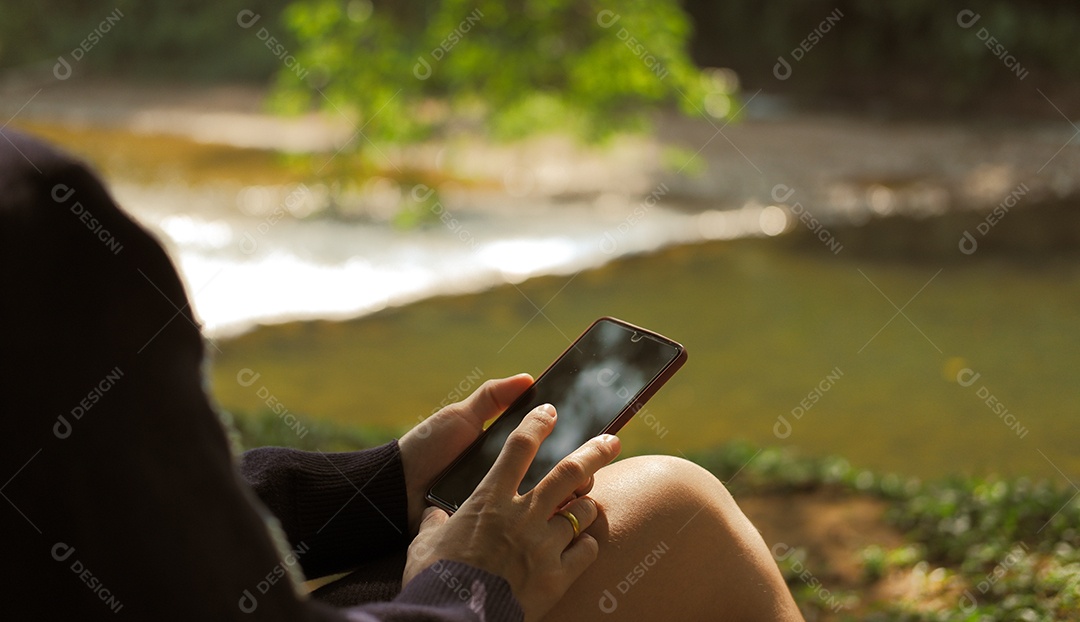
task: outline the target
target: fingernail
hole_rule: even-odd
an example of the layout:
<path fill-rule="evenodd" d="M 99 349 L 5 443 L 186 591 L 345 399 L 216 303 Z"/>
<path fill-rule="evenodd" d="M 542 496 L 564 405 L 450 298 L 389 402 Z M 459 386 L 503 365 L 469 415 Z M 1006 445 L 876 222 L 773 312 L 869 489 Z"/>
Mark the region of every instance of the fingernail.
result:
<path fill-rule="evenodd" d="M 542 404 L 534 410 L 549 417 L 554 417 L 555 413 L 554 408 L 549 404 Z"/>
<path fill-rule="evenodd" d="M 603 434 L 598 437 L 601 443 L 607 446 L 614 446 L 618 441 L 617 436 L 610 434 Z"/>

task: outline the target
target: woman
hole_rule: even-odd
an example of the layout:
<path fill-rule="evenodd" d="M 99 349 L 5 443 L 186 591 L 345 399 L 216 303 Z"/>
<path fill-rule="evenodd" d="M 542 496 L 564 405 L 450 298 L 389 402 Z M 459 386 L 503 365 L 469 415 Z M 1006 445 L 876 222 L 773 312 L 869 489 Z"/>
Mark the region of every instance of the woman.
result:
<path fill-rule="evenodd" d="M 692 463 L 669 457 L 638 457 L 607 465 L 620 450 L 616 437 L 595 438 L 563 461 L 532 492 L 518 496 L 517 485 L 558 415 L 549 407 L 536 408 L 519 426 L 481 487 L 452 517 L 424 504 L 423 492 L 442 469 L 532 381 L 526 374 L 487 382 L 468 399 L 444 408 L 398 441 L 366 451 L 336 454 L 267 448 L 246 452 L 236 465 L 217 417 L 203 390 L 203 340 L 178 276 L 160 245 L 117 207 L 96 177 L 82 165 L 29 137 L 0 128 L 0 283 L 6 424 L 0 455 L 0 515 L 10 543 L 3 564 L 12 619 L 518 620 L 561 619 L 795 620 L 801 618 L 766 546 L 719 481 Z M 351 574 L 306 596 L 298 588 L 301 569 L 309 577 L 354 570 Z"/>

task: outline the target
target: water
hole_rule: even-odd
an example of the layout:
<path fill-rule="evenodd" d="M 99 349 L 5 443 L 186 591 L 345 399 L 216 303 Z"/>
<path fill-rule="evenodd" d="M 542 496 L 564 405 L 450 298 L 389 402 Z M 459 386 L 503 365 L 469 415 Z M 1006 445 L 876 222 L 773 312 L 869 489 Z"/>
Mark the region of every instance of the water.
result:
<path fill-rule="evenodd" d="M 438 295 L 474 292 L 544 274 L 570 274 L 622 256 L 651 251 L 672 244 L 764 234 L 772 213 L 757 205 L 725 213 L 687 214 L 660 207 L 653 198 L 637 204 L 611 197 L 601 203 L 579 203 L 472 212 L 439 203 L 427 207 L 430 223 L 404 230 L 385 223 L 303 219 L 320 202 L 319 189 L 298 185 L 193 191 L 180 186 L 149 186 L 123 183 L 114 185 L 115 195 L 141 222 L 164 238 L 195 300 L 195 307 L 209 336 L 235 335 L 260 324 L 298 320 L 354 317 Z M 637 220 L 626 216 L 639 209 Z"/>
<path fill-rule="evenodd" d="M 28 129 L 84 156 L 108 176 L 110 189 L 119 203 L 164 242 L 184 279 L 206 333 L 213 337 L 234 336 L 261 324 L 299 320 L 355 317 L 437 295 L 473 292 L 543 274 L 570 274 L 623 256 L 650 251 L 672 244 L 775 234 L 783 227 L 784 216 L 764 206 L 750 205 L 734 210 L 688 214 L 663 207 L 669 188 L 662 183 L 638 200 L 615 196 L 554 204 L 504 196 L 484 197 L 488 205 L 478 210 L 474 195 L 434 196 L 426 186 L 379 178 L 367 183 L 359 199 L 362 209 L 329 217 L 330 191 L 324 183 L 310 183 L 310 170 L 325 161 L 325 155 L 289 160 L 272 152 L 197 143 L 177 137 L 136 134 L 114 129 L 61 127 L 43 124 L 23 124 Z M 391 216 L 402 200 L 414 202 L 422 224 L 405 228 L 393 226 Z"/>
<path fill-rule="evenodd" d="M 377 217 L 337 220 L 313 214 L 325 199 L 325 187 L 308 184 L 289 163 L 267 152 L 226 149 L 160 137 L 34 128 L 88 156 L 109 173 L 116 198 L 164 240 L 185 279 L 197 312 L 216 343 L 211 374 L 215 395 L 224 407 L 240 411 L 265 410 L 271 397 L 298 414 L 401 431 L 438 406 L 470 392 L 482 378 L 528 371 L 537 374 L 595 317 L 612 314 L 682 340 L 691 354 L 688 365 L 623 432 L 627 450 L 687 453 L 735 438 L 789 446 L 808 454 L 841 454 L 861 466 L 929 477 L 954 472 L 1028 474 L 1079 480 L 1080 455 L 1077 451 L 1080 353 L 1080 272 L 1075 261 L 1077 221 L 1071 206 L 1032 219 L 1017 213 L 970 257 L 956 251 L 961 233 L 979 222 L 979 215 L 877 220 L 859 228 L 829 227 L 844 249 L 836 254 L 781 211 L 758 204 L 727 212 L 688 213 L 666 209 L 663 196 L 631 202 L 613 197 L 553 204 L 514 202 L 514 209 L 477 209 L 448 200 L 423 206 L 430 218 L 421 226 L 402 230 Z M 386 182 L 398 196 L 415 191 Z M 1039 245 L 1062 236 L 1051 249 Z M 338 320 L 280 323 L 300 319 Z"/>
<path fill-rule="evenodd" d="M 1080 384 L 1074 380 L 1080 357 L 1076 310 L 1080 307 L 1080 272 L 1074 260 L 1057 260 L 1030 267 L 992 258 L 971 264 L 900 263 L 845 259 L 764 239 L 677 246 L 648 256 L 631 257 L 575 275 L 543 277 L 466 296 L 430 299 L 349 322 L 315 322 L 260 329 L 224 344 L 214 369 L 215 392 L 226 406 L 246 410 L 262 408 L 264 400 L 236 380 L 244 368 L 262 374 L 258 383 L 292 410 L 339 420 L 399 428 L 477 386 L 477 379 L 526 371 L 537 374 L 595 317 L 608 313 L 652 328 L 686 344 L 690 355 L 687 365 L 622 433 L 628 451 L 687 453 L 732 439 L 792 447 L 808 455 L 840 454 L 862 467 L 928 477 L 952 473 L 1031 474 L 1059 478 L 1080 472 L 1076 443 Z M 885 295 L 905 311 L 901 317 Z"/>

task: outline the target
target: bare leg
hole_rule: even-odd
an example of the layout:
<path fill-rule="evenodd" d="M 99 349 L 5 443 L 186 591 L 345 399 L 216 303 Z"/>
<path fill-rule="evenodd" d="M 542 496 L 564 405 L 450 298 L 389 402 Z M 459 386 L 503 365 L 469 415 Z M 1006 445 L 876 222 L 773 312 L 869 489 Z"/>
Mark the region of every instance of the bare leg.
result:
<path fill-rule="evenodd" d="M 549 620 L 756 620 L 782 621 L 803 620 L 763 539 L 735 503 L 729 492 L 712 474 L 687 460 L 666 456 L 646 456 L 627 459 L 598 471 L 591 495 L 602 509 L 601 516 L 588 530 L 600 543 L 600 556 L 545 619 Z"/>

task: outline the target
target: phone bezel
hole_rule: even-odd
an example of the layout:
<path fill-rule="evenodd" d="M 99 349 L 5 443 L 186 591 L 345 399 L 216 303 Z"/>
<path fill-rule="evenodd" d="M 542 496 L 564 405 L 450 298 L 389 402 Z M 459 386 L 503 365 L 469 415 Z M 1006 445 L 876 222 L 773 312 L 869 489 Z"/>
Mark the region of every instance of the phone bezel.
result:
<path fill-rule="evenodd" d="M 638 332 L 652 339 L 656 339 L 676 349 L 677 354 L 649 384 L 645 386 L 625 408 L 621 411 L 603 428 L 599 434 L 616 434 L 683 365 L 688 357 L 685 347 L 681 344 L 656 332 L 610 316 L 603 316 L 594 321 L 557 357 L 533 383 L 538 384 L 552 369 L 560 361 L 579 343 L 582 338 L 601 322 L 609 322 L 617 324 L 626 329 Z M 432 482 L 425 495 L 428 502 L 452 514 L 455 510 L 452 504 L 440 498 L 433 493 L 435 487 L 445 476 L 477 446 L 483 442 L 494 423 L 508 412 L 513 410 L 528 394 L 528 389 L 523 394 L 494 419 L 484 432 L 452 461 Z"/>

